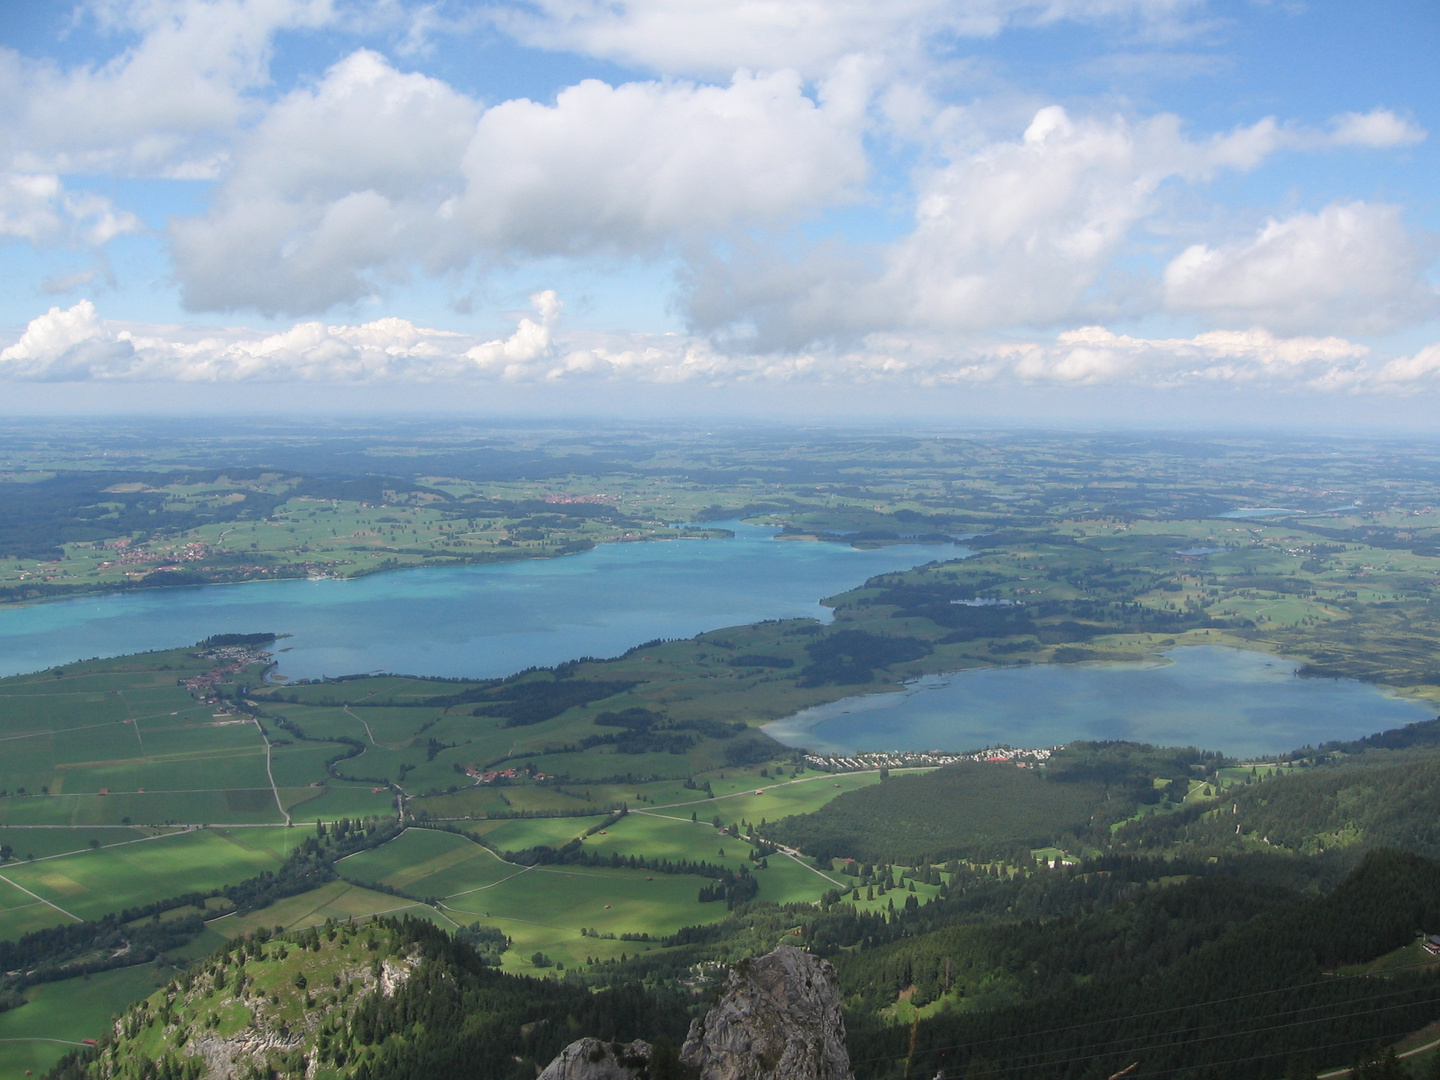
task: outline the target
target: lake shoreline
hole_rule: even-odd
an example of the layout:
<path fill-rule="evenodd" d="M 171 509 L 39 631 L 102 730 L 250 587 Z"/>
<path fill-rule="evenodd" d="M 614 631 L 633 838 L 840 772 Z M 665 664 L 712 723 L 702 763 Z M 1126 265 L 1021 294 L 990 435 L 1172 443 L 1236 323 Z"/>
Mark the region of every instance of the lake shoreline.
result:
<path fill-rule="evenodd" d="M 827 623 L 832 615 L 819 600 L 853 588 L 876 574 L 908 569 L 934 558 L 932 545 L 899 545 L 869 552 L 830 543 L 779 543 L 774 527 L 715 521 L 709 529 L 733 534 L 706 544 L 615 543 L 596 546 L 571 558 L 528 558 L 468 565 L 409 567 L 410 575 L 382 573 L 338 580 L 311 581 L 299 576 L 270 581 L 271 589 L 222 589 L 206 585 L 98 592 L 0 608 L 0 653 L 6 673 L 37 671 L 87 658 L 187 646 L 215 633 L 270 632 L 291 634 L 290 649 L 280 660 L 280 672 L 293 680 L 379 670 L 458 678 L 492 678 L 588 656 L 613 655 L 656 637 L 683 639 L 705 631 L 777 618 L 812 617 Z"/>
<path fill-rule="evenodd" d="M 1299 674 L 1304 661 L 1255 648 L 1250 643 L 1210 641 L 1172 641 L 1163 652 L 1142 660 L 1100 659 L 1071 664 L 994 665 L 926 675 L 815 706 L 761 726 L 761 730 L 784 745 L 820 753 L 959 751 L 980 746 L 1054 745 L 1081 740 L 1123 740 L 1165 745 L 1193 745 L 1234 755 L 1280 753 L 1334 739 L 1352 739 L 1433 716 L 1434 702 L 1352 679 L 1313 679 Z"/>

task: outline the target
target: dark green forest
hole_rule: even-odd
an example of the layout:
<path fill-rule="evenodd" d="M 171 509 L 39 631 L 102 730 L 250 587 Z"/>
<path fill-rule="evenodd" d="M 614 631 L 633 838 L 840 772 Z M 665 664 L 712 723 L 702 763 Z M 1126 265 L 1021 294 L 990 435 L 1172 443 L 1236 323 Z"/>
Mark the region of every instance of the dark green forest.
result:
<path fill-rule="evenodd" d="M 1044 780 L 1036 770 L 963 762 L 930 774 L 892 777 L 881 784 L 842 795 L 816 813 L 782 820 L 767 830 L 772 838 L 824 860 L 835 858 L 907 864 L 954 858 L 985 858 L 1046 842 L 1056 831 L 1085 832 L 1096 814 L 1108 809 L 1119 813 L 1124 804 L 1118 794 L 1107 809 L 1107 790 L 1094 781 L 1063 783 Z"/>
<path fill-rule="evenodd" d="M 1095 846 L 1109 846 L 1110 826 L 1134 816 L 1141 806 L 1171 805 L 1188 791 L 1188 779 L 1210 776 L 1221 757 L 1190 749 L 1162 749 L 1124 742 L 1079 743 L 1059 751 L 1040 769 L 964 761 L 927 774 L 891 777 L 880 785 L 843 794 L 815 813 L 785 819 L 768 828 L 769 837 L 822 859 L 851 858 L 863 861 L 914 864 L 923 861 L 1012 858 L 1028 859 L 1028 849 L 1055 844 L 1073 850 L 1084 840 Z M 1167 779 L 1167 786 L 1156 787 L 1156 777 Z"/>
<path fill-rule="evenodd" d="M 1440 863 L 1383 850 L 1371 854 L 1327 896 L 1303 897 L 1229 876 L 1202 878 L 1182 886 L 1157 889 L 1094 916 L 1045 924 L 1015 924 L 1000 932 L 948 928 L 842 960 L 842 979 L 859 995 L 876 999 L 907 979 L 928 993 L 979 994 L 980 1008 L 952 1010 L 921 1022 L 916 1029 L 911 1070 L 987 1069 L 1036 1077 L 1103 1077 L 1138 1063 L 1136 1076 L 1274 1077 L 1298 1061 L 1312 1075 L 1323 1063 L 1347 1059 L 1433 1021 L 1440 1006 L 1440 976 L 1430 969 L 1397 969 L 1385 976 L 1341 975 L 1340 968 L 1372 959 L 1413 941 L 1417 930 L 1440 926 Z M 875 1023 L 865 1011 L 852 1026 L 851 1041 L 858 1078 L 900 1076 L 910 1049 L 907 1029 Z"/>

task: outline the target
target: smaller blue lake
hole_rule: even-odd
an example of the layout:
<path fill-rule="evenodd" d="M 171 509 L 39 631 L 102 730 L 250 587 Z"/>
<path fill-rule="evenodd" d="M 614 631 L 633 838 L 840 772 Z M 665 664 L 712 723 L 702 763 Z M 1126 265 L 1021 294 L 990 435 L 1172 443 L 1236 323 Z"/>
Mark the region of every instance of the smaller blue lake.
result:
<path fill-rule="evenodd" d="M 1241 520 L 1301 514 L 1305 511 L 1286 508 L 1274 507 L 1247 507 L 1236 509 L 1217 515 L 1219 518 Z"/>
<path fill-rule="evenodd" d="M 1397 698 L 1359 681 L 1299 678 L 1298 664 L 1261 653 L 1220 647 L 1198 646 L 1175 649 L 1155 663 L 1097 663 L 986 668 L 922 678 L 899 691 L 847 698 L 765 725 L 766 732 L 783 743 L 825 753 L 851 753 L 868 750 L 963 751 L 1001 744 L 1034 747 L 1086 740 L 1122 739 L 1161 745 L 1192 745 L 1241 757 L 1275 753 L 1337 739 L 1351 739 L 1434 717 L 1434 705 Z"/>
<path fill-rule="evenodd" d="M 870 576 L 969 553 L 964 547 L 916 544 L 859 550 L 841 544 L 778 540 L 774 528 L 718 521 L 735 534 L 727 539 L 605 544 L 573 556 L 506 563 L 399 570 L 352 580 L 295 580 L 108 593 L 0 610 L 0 674 L 26 673 L 83 659 L 183 646 L 217 633 L 266 631 L 293 635 L 277 643 L 280 672 L 290 678 L 383 671 L 432 676 L 492 677 L 585 656 L 612 656 L 653 638 L 684 638 L 703 631 L 772 618 L 814 617 L 829 622 L 830 612 L 817 601 L 862 584 Z"/>

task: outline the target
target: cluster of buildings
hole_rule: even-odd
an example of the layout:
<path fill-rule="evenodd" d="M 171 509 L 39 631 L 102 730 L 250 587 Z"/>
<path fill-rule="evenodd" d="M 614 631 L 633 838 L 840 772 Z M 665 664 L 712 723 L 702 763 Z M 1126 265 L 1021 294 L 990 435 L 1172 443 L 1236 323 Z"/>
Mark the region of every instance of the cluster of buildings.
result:
<path fill-rule="evenodd" d="M 132 566 L 154 561 L 158 556 L 140 546 L 134 546 L 130 538 L 120 537 L 101 546 L 119 552 L 115 558 L 102 561 L 97 566 L 102 570 L 122 566 Z M 202 541 L 192 541 L 165 553 L 169 564 L 155 568 L 160 570 L 177 569 L 180 564 L 197 562 L 208 557 L 212 548 Z"/>
<path fill-rule="evenodd" d="M 522 776 L 522 771 L 514 768 L 509 768 L 502 770 L 487 770 L 483 771 L 468 767 L 464 772 L 479 784 L 491 784 L 506 781 L 512 781 Z M 532 778 L 536 780 L 546 780 L 549 776 L 542 772 L 535 772 Z M 531 775 L 527 773 L 523 775 Z"/>
<path fill-rule="evenodd" d="M 182 685 L 204 703 L 212 703 L 215 699 L 215 689 L 218 684 L 229 677 L 241 673 L 249 666 L 263 660 L 266 654 L 253 648 L 241 646 L 227 646 L 215 649 L 205 656 L 217 662 L 215 666 L 193 677 L 182 680 Z"/>
<path fill-rule="evenodd" d="M 564 505 L 571 504 L 584 504 L 607 505 L 614 503 L 618 497 L 601 493 L 588 495 L 547 494 L 543 500 L 548 504 Z"/>
<path fill-rule="evenodd" d="M 1049 759 L 1062 746 L 1035 748 L 998 747 L 963 753 L 931 752 L 866 752 L 847 756 L 806 754 L 804 760 L 807 767 L 829 772 L 873 771 L 877 769 L 890 769 L 936 767 L 966 761 L 1013 764 L 1026 769 Z"/>

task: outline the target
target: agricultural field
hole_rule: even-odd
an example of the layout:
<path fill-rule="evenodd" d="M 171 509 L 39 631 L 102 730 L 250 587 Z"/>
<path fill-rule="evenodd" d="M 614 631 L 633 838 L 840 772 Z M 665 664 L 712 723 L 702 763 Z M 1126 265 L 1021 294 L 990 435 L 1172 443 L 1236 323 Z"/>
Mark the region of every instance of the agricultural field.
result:
<path fill-rule="evenodd" d="M 25 992 L 26 1005 L 0 1014 L 0 1079 L 15 1080 L 31 1073 L 38 1077 L 85 1039 L 97 1039 L 106 1032 L 113 1016 L 163 985 L 174 972 L 143 965 L 35 986 Z"/>
<path fill-rule="evenodd" d="M 463 825 L 466 832 L 481 837 L 496 850 L 518 851 L 543 845 L 557 848 L 581 836 L 591 827 L 603 820 L 604 815 L 598 814 L 580 817 L 576 816 L 502 819 L 468 822 Z"/>
<path fill-rule="evenodd" d="M 262 871 L 278 869 L 298 839 L 283 827 L 237 829 L 211 828 L 158 836 L 110 848 L 0 865 L 0 885 L 9 889 L 0 893 L 0 902 L 16 902 L 0 912 L 0 937 L 13 937 L 33 927 L 25 924 L 41 917 L 47 925 L 98 918 L 108 913 L 195 891 L 206 891 L 251 878 Z M 26 905 L 17 894 L 21 889 L 35 901 Z M 34 903 L 42 903 L 47 910 L 36 909 Z"/>
<path fill-rule="evenodd" d="M 700 905 L 695 897 L 708 880 L 692 875 L 659 874 L 636 870 L 572 866 L 537 866 L 523 870 L 496 887 L 464 892 L 442 900 L 440 911 L 457 924 L 477 922 L 498 928 L 514 940 L 510 951 L 505 954 L 506 966 L 519 971 L 534 969 L 529 959 L 537 950 L 569 967 L 584 967 L 586 956 L 604 960 L 659 947 L 620 939 L 622 934 L 647 934 L 657 939 L 684 927 L 717 921 L 727 913 L 724 903 Z M 582 928 L 601 936 L 581 935 Z"/>
<path fill-rule="evenodd" d="M 751 846 L 731 834 L 721 835 L 711 821 L 664 817 L 664 811 L 634 811 L 603 832 L 585 838 L 584 849 L 603 855 L 616 854 L 625 857 L 704 861 L 736 872 L 753 867 L 760 886 L 757 897 L 778 903 L 813 902 L 829 889 L 844 886 L 844 879 L 817 870 L 811 863 L 779 853 L 768 856 L 762 869 L 750 859 Z"/>
<path fill-rule="evenodd" d="M 84 842 L 101 837 L 93 827 L 283 823 L 282 804 L 296 805 L 324 792 L 309 785 L 326 777 L 320 761 L 302 770 L 286 769 L 287 756 L 275 762 L 265 734 L 251 717 L 221 700 L 216 691 L 239 680 L 260 678 L 266 669 L 266 658 L 252 646 L 212 646 L 85 662 L 0 681 L 0 826 L 31 827 L 13 835 L 33 837 L 37 826 L 81 826 L 73 835 Z M 20 855 L 39 852 L 2 839 Z M 279 776 L 272 779 L 272 765 L 280 766 Z"/>
<path fill-rule="evenodd" d="M 752 846 L 709 822 L 669 816 L 663 811 L 633 812 L 584 838 L 583 853 L 600 857 L 601 865 L 508 862 L 464 834 L 411 827 L 386 844 L 343 858 L 335 866 L 344 879 L 277 903 L 247 916 L 226 916 L 209 925 L 231 938 L 261 926 L 301 928 L 325 921 L 383 913 L 421 914 L 453 929 L 477 923 L 502 930 L 514 943 L 504 955 L 504 966 L 517 971 L 533 970 L 535 952 L 570 968 L 659 948 L 659 940 L 681 928 L 713 922 L 727 915 L 727 905 L 697 899 L 712 879 L 700 875 L 603 864 L 612 856 L 646 860 L 699 861 L 734 872 L 752 874 L 760 885 L 756 898 L 781 903 L 814 903 L 828 890 L 849 888 L 842 874 L 821 872 L 807 862 L 777 852 L 760 861 L 751 858 Z M 576 836 L 577 818 L 499 821 L 500 827 L 567 824 L 566 830 L 510 831 L 510 843 L 555 841 Z M 808 802 L 817 805 L 836 790 L 827 783 Z M 364 887 L 370 884 L 391 892 L 377 892 Z"/>
<path fill-rule="evenodd" d="M 654 946 L 624 941 L 620 935 L 647 935 L 656 940 L 684 926 L 714 921 L 726 914 L 725 904 L 698 902 L 699 890 L 710 882 L 705 877 L 622 867 L 508 863 L 473 840 L 454 833 L 410 828 L 386 845 L 343 859 L 337 867 L 351 882 L 374 882 L 413 897 L 431 898 L 437 917 L 461 926 L 479 922 L 499 928 L 516 942 L 505 963 L 525 967 L 536 950 L 570 966 L 583 966 L 586 958 L 605 959 Z M 585 839 L 584 850 L 595 855 L 702 861 L 734 871 L 755 865 L 744 856 L 752 849 L 746 843 L 721 835 L 714 825 L 633 813 Z M 782 902 L 811 902 L 838 883 L 780 854 L 753 871 L 760 884 L 759 898 Z M 717 854 L 729 839 L 730 854 Z M 555 839 L 534 833 L 524 839 Z"/>
<path fill-rule="evenodd" d="M 266 658 L 258 647 L 199 648 L 100 661 L 0 681 L 0 729 L 9 751 L 0 761 L 0 844 L 10 844 L 0 919 L 6 935 L 97 911 L 96 892 L 136 902 L 179 890 L 181 879 L 133 855 L 182 840 L 141 840 L 168 825 L 273 825 L 392 815 L 399 796 L 409 817 L 451 822 L 501 851 L 564 846 L 622 804 L 637 812 L 618 827 L 584 839 L 584 849 L 660 858 L 689 846 L 687 818 L 757 826 L 807 813 L 874 776 L 819 777 L 754 726 L 808 705 L 890 686 L 916 674 L 990 663 L 1141 656 L 1188 641 L 1241 644 L 1294 655 L 1298 633 L 1356 655 L 1387 620 L 1403 620 L 1419 574 L 1440 574 L 1436 556 L 1345 545 L 1336 553 L 1298 537 L 1301 523 L 1094 519 L 1057 521 L 1049 531 L 980 546 L 977 554 L 879 578 L 830 600 L 837 621 L 829 630 L 805 619 L 729 628 L 637 649 L 612 661 L 585 661 L 507 679 L 460 683 L 389 676 L 265 686 Z M 379 866 L 361 875 L 368 854 L 352 858 L 355 880 L 442 898 L 481 888 L 498 913 L 503 893 L 471 865 L 413 874 L 403 886 Z M 762 892 L 778 900 L 812 898 L 827 887 L 824 877 L 783 857 L 770 860 Z M 253 874 L 254 861 L 223 848 L 184 879 L 212 886 Z M 1233 764 L 1213 778 L 1225 786 L 1262 777 Z M 1311 645 L 1306 659 L 1328 672 L 1347 662 Z M 695 850 L 722 866 L 740 858 L 717 842 Z M 1010 605 L 956 608 L 951 598 L 982 595 Z M 907 651 L 868 654 L 863 649 L 899 640 Z M 849 632 L 861 651 L 826 651 Z M 1413 620 L 1408 625 L 1418 659 L 1426 643 Z M 1330 520 L 1324 529 L 1361 528 L 1363 520 Z M 1428 694 L 1421 670 L 1404 687 Z M 765 665 L 731 664 L 735 657 L 761 657 Z M 1266 777 L 1294 768 L 1270 762 Z M 1184 801 L 1205 798 L 1197 784 Z"/>
<path fill-rule="evenodd" d="M 224 694 L 238 680 L 259 680 L 268 663 L 252 644 L 208 646 L 96 661 L 0 680 L 0 938 L 186 892 L 232 884 L 279 865 L 298 840 L 281 827 L 289 814 L 331 819 L 393 812 L 393 794 L 372 782 L 335 780 L 326 771 L 326 759 L 345 749 L 343 744 L 292 743 L 263 728 Z"/>
<path fill-rule="evenodd" d="M 328 918 L 338 921 L 363 920 L 379 915 L 412 915 L 436 919 L 433 909 L 422 903 L 370 890 L 341 881 L 335 881 L 305 893 L 280 900 L 257 911 L 242 915 L 234 914 L 213 919 L 208 924 L 206 933 L 216 946 L 226 939 L 234 940 L 261 929 L 272 930 L 276 925 L 293 930 L 324 924 Z"/>
<path fill-rule="evenodd" d="M 73 921 L 64 911 L 12 882 L 8 878 L 0 877 L 0 937 L 15 937 L 51 926 Z"/>
<path fill-rule="evenodd" d="M 841 793 L 867 787 L 880 781 L 878 771 L 839 774 L 817 773 L 810 771 L 797 778 L 782 780 L 733 773 L 711 783 L 716 795 L 714 801 L 718 812 L 727 820 L 758 822 L 767 820 L 772 822 L 786 816 L 814 812 Z M 656 813 L 674 813 L 673 808 L 656 807 Z M 703 816 L 703 808 L 691 807 Z"/>
<path fill-rule="evenodd" d="M 31 827 L 17 826 L 0 826 L 0 845 L 8 846 L 16 859 L 30 860 L 114 846 L 166 833 L 173 830 L 125 826 L 70 827 L 52 826 Z"/>
<path fill-rule="evenodd" d="M 409 829 L 382 847 L 362 852 L 340 861 L 336 866 L 348 879 L 378 883 L 412 895 L 449 898 L 455 895 L 493 888 L 524 869 L 508 863 L 473 840 L 459 835 L 423 829 Z"/>

